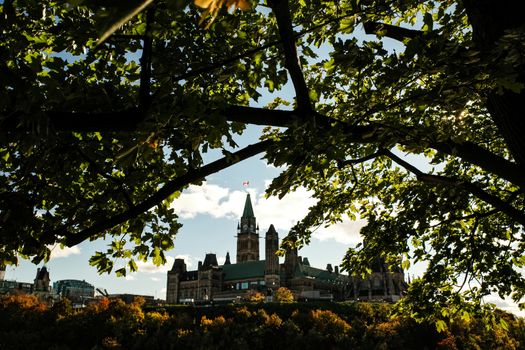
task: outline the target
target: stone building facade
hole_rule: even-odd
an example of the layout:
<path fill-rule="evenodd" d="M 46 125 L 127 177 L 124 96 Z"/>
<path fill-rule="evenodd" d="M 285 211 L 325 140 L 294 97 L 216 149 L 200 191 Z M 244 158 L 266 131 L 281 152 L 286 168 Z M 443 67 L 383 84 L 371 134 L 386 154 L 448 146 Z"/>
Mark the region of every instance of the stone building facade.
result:
<path fill-rule="evenodd" d="M 243 213 L 237 228 L 237 245 L 236 264 L 231 264 L 229 253 L 227 253 L 224 265 L 219 265 L 215 254 L 206 254 L 204 262 L 199 261 L 197 270 L 188 271 L 184 259 L 176 259 L 171 270 L 167 274 L 167 303 L 187 303 L 203 301 L 229 301 L 244 297 L 252 290 L 263 291 L 271 301 L 272 292 L 282 286 L 289 288 L 297 299 L 320 300 L 376 300 L 397 301 L 406 289 L 404 274 L 400 268 L 392 271 L 380 258 L 371 267 L 372 273 L 364 278 L 353 277 L 340 273 L 338 267 L 330 264 L 324 269 L 312 267 L 306 257 L 298 256 L 297 250 L 290 250 L 286 252 L 283 265 L 279 263 L 279 257 L 275 254 L 279 247 L 279 236 L 272 224 L 265 234 L 265 260 L 259 259 L 259 242 L 260 234 L 249 193 L 246 198 Z"/>
<path fill-rule="evenodd" d="M 25 294 L 37 296 L 41 301 L 51 304 L 59 298 L 50 286 L 50 278 L 49 271 L 45 265 L 41 268 L 37 268 L 36 276 L 32 283 L 30 282 L 20 282 L 12 280 L 4 280 L 5 275 L 0 276 L 0 295 L 4 294 L 9 295 L 21 295 Z M 5 266 L 4 271 L 5 273 Z"/>

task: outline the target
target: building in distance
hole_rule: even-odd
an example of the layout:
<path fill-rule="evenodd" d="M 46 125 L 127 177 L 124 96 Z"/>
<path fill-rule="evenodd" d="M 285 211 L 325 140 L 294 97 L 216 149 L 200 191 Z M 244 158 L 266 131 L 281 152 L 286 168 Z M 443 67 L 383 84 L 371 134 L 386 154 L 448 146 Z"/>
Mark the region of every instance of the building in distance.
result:
<path fill-rule="evenodd" d="M 89 283 L 84 280 L 68 279 L 63 280 L 59 280 L 53 283 L 53 288 L 56 294 L 60 297 L 69 299 L 74 306 L 80 307 L 85 305 L 91 302 L 95 299 L 95 287 Z"/>
<path fill-rule="evenodd" d="M 249 193 L 245 202 L 243 213 L 237 228 L 237 242 L 236 263 L 232 265 L 229 253 L 226 254 L 225 264 L 219 266 L 216 254 L 207 253 L 203 262 L 199 261 L 197 270 L 188 271 L 184 259 L 176 259 L 171 270 L 167 274 L 167 303 L 186 303 L 206 301 L 231 301 L 246 297 L 250 291 L 255 290 L 265 293 L 270 301 L 274 291 L 283 286 L 289 288 L 297 299 L 322 300 L 374 300 L 397 301 L 407 289 L 402 268 L 389 269 L 383 258 L 379 258 L 371 266 L 372 273 L 363 278 L 350 276 L 340 273 L 338 266 L 332 267 L 331 263 L 324 269 L 310 266 L 308 258 L 299 256 L 296 249 L 289 249 L 285 255 L 284 263 L 280 264 L 276 253 L 279 247 L 279 236 L 272 224 L 265 235 L 265 261 L 259 258 L 259 244 L 260 234 Z"/>

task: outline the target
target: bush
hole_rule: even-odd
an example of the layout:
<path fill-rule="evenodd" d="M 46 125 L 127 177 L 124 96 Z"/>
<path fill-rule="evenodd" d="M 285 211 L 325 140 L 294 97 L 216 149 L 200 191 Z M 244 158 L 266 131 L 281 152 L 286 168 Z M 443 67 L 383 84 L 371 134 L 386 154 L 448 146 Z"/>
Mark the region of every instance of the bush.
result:
<path fill-rule="evenodd" d="M 274 294 L 273 298 L 275 302 L 284 303 L 290 303 L 294 302 L 294 297 L 293 293 L 287 288 L 285 287 L 281 287 L 275 291 Z"/>
<path fill-rule="evenodd" d="M 300 348 L 304 350 L 321 348 L 334 349 L 476 349 L 522 349 L 525 344 L 524 320 L 502 312 L 496 312 L 491 319 L 473 317 L 456 319 L 447 324 L 447 330 L 439 333 L 432 323 L 418 323 L 407 317 L 391 315 L 389 304 L 368 303 L 283 303 L 228 305 L 213 307 L 186 307 L 172 306 L 161 308 L 145 307 L 139 299 L 129 305 L 121 301 L 104 299 L 81 310 L 73 310 L 68 302 L 62 301 L 49 308 L 33 297 L 25 296 L 0 297 L 0 349 L 127 349 L 235 349 Z"/>

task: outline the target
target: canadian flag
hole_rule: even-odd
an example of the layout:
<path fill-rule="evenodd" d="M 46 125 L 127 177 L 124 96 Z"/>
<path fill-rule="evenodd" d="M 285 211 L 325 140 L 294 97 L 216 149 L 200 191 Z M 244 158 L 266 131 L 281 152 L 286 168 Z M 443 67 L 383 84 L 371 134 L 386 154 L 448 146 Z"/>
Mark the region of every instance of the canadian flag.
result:
<path fill-rule="evenodd" d="M 244 187 L 248 187 L 249 185 L 249 181 L 243 181 L 243 185 Z"/>

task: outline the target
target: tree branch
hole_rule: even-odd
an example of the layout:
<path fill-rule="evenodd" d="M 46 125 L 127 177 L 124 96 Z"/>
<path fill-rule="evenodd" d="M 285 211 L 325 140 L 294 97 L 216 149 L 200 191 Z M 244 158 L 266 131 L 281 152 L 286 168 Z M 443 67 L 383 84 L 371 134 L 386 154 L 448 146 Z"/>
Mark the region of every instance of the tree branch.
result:
<path fill-rule="evenodd" d="M 470 163 L 478 166 L 488 172 L 494 173 L 512 183 L 520 187 L 522 190 L 525 189 L 525 178 L 523 175 L 525 171 L 523 166 L 509 161 L 501 156 L 497 155 L 474 143 L 467 141 L 460 143 L 449 140 L 446 142 L 442 142 L 429 145 L 436 150 L 447 154 L 457 156 Z"/>
<path fill-rule="evenodd" d="M 443 176 L 427 174 L 421 171 L 409 163 L 405 161 L 388 150 L 386 150 L 385 155 L 404 168 L 415 175 L 418 180 L 424 182 L 435 185 L 442 185 L 455 187 L 463 190 L 482 200 L 505 213 L 522 225 L 525 226 L 525 213 L 515 208 L 500 198 L 491 194 L 474 184 L 466 181 L 451 178 Z"/>
<path fill-rule="evenodd" d="M 363 22 L 363 26 L 366 34 L 376 34 L 381 31 L 381 35 L 385 36 L 398 41 L 403 42 L 406 38 L 412 39 L 423 35 L 422 31 L 410 29 L 392 25 L 379 22 L 371 21 Z"/>
<path fill-rule="evenodd" d="M 312 111 L 312 107 L 308 89 L 300 63 L 297 51 L 288 0 L 273 0 L 268 2 L 276 17 L 279 31 L 283 44 L 283 50 L 285 58 L 285 66 L 289 73 L 293 83 L 296 94 L 298 109 L 310 112 Z"/>
<path fill-rule="evenodd" d="M 151 24 L 154 19 L 154 7 L 150 7 L 146 12 L 146 26 L 143 41 L 143 48 L 142 55 L 140 59 L 141 68 L 140 75 L 139 98 L 139 108 L 143 113 L 148 109 L 151 102 L 151 98 L 150 94 L 151 90 L 151 69 L 152 47 L 153 40 L 151 33 Z"/>
<path fill-rule="evenodd" d="M 137 131 L 137 126 L 142 120 L 142 114 L 137 107 L 122 111 L 101 113 L 73 112 L 46 112 L 52 127 L 58 131 L 77 131 L 81 132 L 98 131 Z M 464 142 L 460 143 L 449 140 L 445 142 L 429 143 L 428 147 L 452 156 L 458 157 L 525 189 L 525 179 L 522 175 L 524 171 L 522 167 L 471 142 Z M 251 107 L 231 105 L 221 109 L 210 109 L 207 113 L 221 115 L 228 121 L 265 126 L 286 127 L 293 127 L 303 124 L 307 115 L 301 111 L 291 111 L 273 110 Z M 316 113 L 316 126 L 322 130 L 343 129 L 346 135 L 347 142 L 360 143 L 370 143 L 377 142 L 380 134 L 384 133 L 390 127 L 377 123 L 370 123 L 366 125 L 353 125 Z M 13 131 L 20 130 L 18 118 L 12 118 L 0 124 L 0 131 Z M 405 129 L 399 143 L 406 145 L 411 142 L 406 137 L 410 131 Z"/>
<path fill-rule="evenodd" d="M 235 62 L 241 59 L 249 57 L 259 52 L 283 43 L 282 39 L 271 41 L 268 43 L 229 57 L 229 58 L 222 60 L 208 66 L 196 69 L 193 69 L 187 72 L 171 78 L 174 81 L 186 80 L 192 77 L 211 72 L 222 67 Z M 293 33 L 293 39 L 296 39 L 332 23 L 354 15 L 360 11 L 355 11 L 342 16 L 336 17 L 297 33 Z"/>
<path fill-rule="evenodd" d="M 343 167 L 347 165 L 352 165 L 359 164 L 378 157 L 379 156 L 385 155 L 385 149 L 381 149 L 376 152 L 357 159 L 351 159 L 340 161 L 338 162 L 338 166 L 339 168 Z"/>
<path fill-rule="evenodd" d="M 123 212 L 96 223 L 90 227 L 76 233 L 65 231 L 56 231 L 45 233 L 43 237 L 58 235 L 65 236 L 65 244 L 70 247 L 76 245 L 89 238 L 95 235 L 103 232 L 119 224 L 121 224 L 149 210 L 160 203 L 167 198 L 174 192 L 180 190 L 185 186 L 203 179 L 207 176 L 221 170 L 264 151 L 274 142 L 267 140 L 249 146 L 236 152 L 187 173 L 167 182 L 163 187 L 142 202 L 129 208 Z"/>
<path fill-rule="evenodd" d="M 131 198 L 124 187 L 124 182 L 117 178 L 105 172 L 103 168 L 92 159 L 79 147 L 75 147 L 75 149 L 80 155 L 83 159 L 87 161 L 89 165 L 93 168 L 96 174 L 101 176 L 112 182 L 117 185 L 121 192 L 128 206 L 129 207 L 133 206 L 133 202 Z"/>

